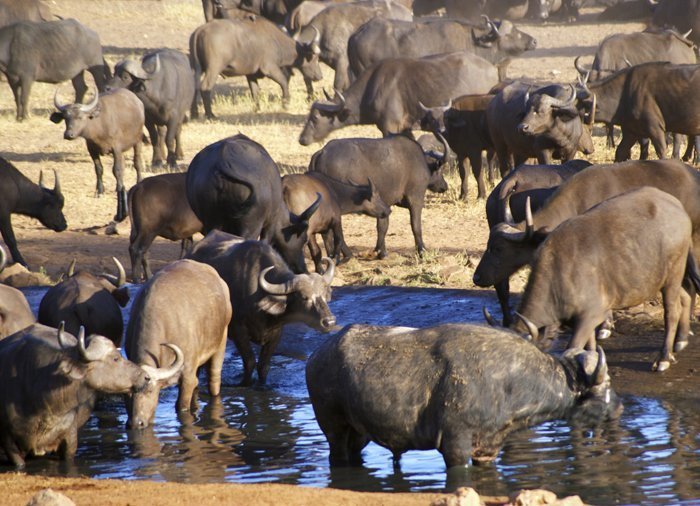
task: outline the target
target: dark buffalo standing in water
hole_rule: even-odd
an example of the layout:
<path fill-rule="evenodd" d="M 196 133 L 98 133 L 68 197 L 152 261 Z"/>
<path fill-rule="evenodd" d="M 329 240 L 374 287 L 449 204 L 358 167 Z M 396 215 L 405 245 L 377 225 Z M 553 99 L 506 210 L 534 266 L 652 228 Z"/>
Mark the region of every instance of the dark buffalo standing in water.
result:
<path fill-rule="evenodd" d="M 697 0 L 658 0 L 648 0 L 655 5 L 650 25 L 655 27 L 662 28 L 672 28 L 684 33 L 691 30 L 687 37 L 696 44 L 700 44 L 700 2 Z"/>
<path fill-rule="evenodd" d="M 232 313 L 228 287 L 211 266 L 190 260 L 180 260 L 166 266 L 147 282 L 137 296 L 131 309 L 124 347 L 128 358 L 148 372 L 152 380 L 147 388 L 126 399 L 129 427 L 142 429 L 153 423 L 161 389 L 177 383 L 179 388 L 176 411 L 196 411 L 198 405 L 197 392 L 199 381 L 197 375 L 200 368 L 206 366 L 209 380 L 209 394 L 213 397 L 219 396 L 227 333 Z"/>
<path fill-rule="evenodd" d="M 141 152 L 145 116 L 143 103 L 131 91 L 124 89 L 117 89 L 101 94 L 95 93 L 93 100 L 88 104 L 75 103 L 71 104 L 63 104 L 58 100 L 58 89 L 53 101 L 58 112 L 53 112 L 50 118 L 55 124 L 65 120 L 66 126 L 64 138 L 70 141 L 82 136 L 86 141 L 87 148 L 93 162 L 97 179 L 96 192 L 98 196 L 104 193 L 102 177 L 104 170 L 99 156 L 109 154 L 113 155 L 113 173 L 117 182 L 116 188 L 117 198 L 117 210 L 114 220 L 121 221 L 126 217 L 128 212 L 126 188 L 123 181 L 124 163 L 123 152 L 130 149 L 134 150 L 134 164 L 137 174 L 137 181 L 140 181 L 143 168 Z"/>
<path fill-rule="evenodd" d="M 646 138 L 650 139 L 659 158 L 666 158 L 666 132 L 670 132 L 692 136 L 700 134 L 700 65 L 677 65 L 661 62 L 653 62 L 638 65 L 621 70 L 597 82 L 585 83 L 579 93 L 579 97 L 595 106 L 595 120 L 609 124 L 620 125 L 622 132 L 622 138 L 616 150 L 615 161 L 624 161 L 630 158 L 633 145 Z"/>
<path fill-rule="evenodd" d="M 299 40 L 308 42 L 312 40 L 319 34 L 320 61 L 335 70 L 334 88 L 339 91 L 345 91 L 352 82 L 349 71 L 348 52 L 348 41 L 352 34 L 365 23 L 376 16 L 380 16 L 407 21 L 412 21 L 411 11 L 399 4 L 388 1 L 369 1 L 342 3 L 329 6 L 317 15 L 304 27 L 299 35 Z"/>
<path fill-rule="evenodd" d="M 216 229 L 248 239 L 260 239 L 269 243 L 278 251 L 294 272 L 299 273 L 306 272 L 303 250 L 307 240 L 308 221 L 319 206 L 320 198 L 298 216 L 290 212 L 283 199 L 280 170 L 262 145 L 240 134 L 211 144 L 198 153 L 189 166 L 186 182 L 187 198 L 195 214 L 202 221 L 206 232 Z"/>
<path fill-rule="evenodd" d="M 443 144 L 445 152 L 438 160 L 427 161 L 433 157 L 425 153 L 417 142 L 404 136 L 399 135 L 377 139 L 353 138 L 332 140 L 322 149 L 312 156 L 309 166 L 309 172 L 320 172 L 328 176 L 344 181 L 360 184 L 370 177 L 384 203 L 389 206 L 397 205 L 408 208 L 410 215 L 410 221 L 417 252 L 422 255 L 425 250 L 422 235 L 422 210 L 424 206 L 426 190 L 441 193 L 447 191 L 447 184 L 443 175 L 443 171 L 449 150 L 445 140 Z M 385 240 L 389 224 L 389 216 L 377 218 L 377 240 L 375 251 L 380 259 L 387 256 Z M 348 160 L 352 160 L 353 164 L 348 164 Z"/>
<path fill-rule="evenodd" d="M 203 231 L 203 224 L 194 213 L 187 199 L 185 173 L 173 173 L 171 174 L 162 174 L 147 178 L 133 186 L 128 193 L 128 208 L 131 221 L 131 230 L 129 240 L 129 249 L 132 271 L 132 281 L 138 282 L 144 277 L 148 280 L 152 275 L 147 254 L 148 250 L 156 237 L 163 237 L 172 241 L 181 240 L 181 259 L 192 245 L 192 237 L 195 233 Z"/>
<path fill-rule="evenodd" d="M 361 27 L 349 38 L 347 51 L 351 70 L 356 77 L 376 63 L 387 58 L 406 57 L 420 57 L 457 51 L 471 52 L 497 66 L 499 71 L 499 79 L 505 79 L 507 65 L 512 58 L 536 47 L 536 42 L 534 38 L 513 26 L 509 21 L 493 22 L 486 18 L 484 25 L 479 26 L 452 19 L 437 19 L 410 21 L 391 20 L 376 16 Z"/>
<path fill-rule="evenodd" d="M 307 93 L 310 97 L 314 91 L 310 82 L 320 80 L 322 76 L 318 58 L 319 50 L 318 37 L 314 37 L 310 42 L 304 43 L 294 40 L 271 22 L 263 18 L 256 19 L 214 20 L 196 29 L 190 37 L 190 53 L 191 65 L 195 72 L 195 82 L 198 90 L 201 94 L 206 117 L 210 119 L 214 117 L 211 107 L 212 90 L 219 75 L 231 76 L 246 76 L 253 99 L 257 105 L 259 88 L 257 80 L 263 77 L 269 77 L 281 86 L 284 105 L 289 102 L 289 91 L 288 86 L 292 71 L 295 67 L 301 72 L 307 85 Z M 192 117 L 198 117 L 197 104 L 192 102 Z"/>
<path fill-rule="evenodd" d="M 57 174 L 54 169 L 55 182 L 53 190 L 46 188 L 43 184 L 43 172 L 41 173 L 38 185 L 33 183 L 8 161 L 0 157 L 0 232 L 4 241 L 8 248 L 14 262 L 27 266 L 26 262 L 19 252 L 11 221 L 11 214 L 19 214 L 37 219 L 46 227 L 57 232 L 63 231 L 68 227 L 62 211 L 64 204 L 64 199 Z"/>
<path fill-rule="evenodd" d="M 331 284 L 335 268 L 333 262 L 327 258 L 323 260 L 325 273 L 294 274 L 279 254 L 267 244 L 259 241 L 244 241 L 238 237 L 215 230 L 197 244 L 188 258 L 213 266 L 228 286 L 234 314 L 229 325 L 229 336 L 234 342 L 242 358 L 244 369 L 242 385 L 251 385 L 256 362 L 251 342 L 261 346 L 257 362 L 258 383 L 265 384 L 270 365 L 270 360 L 280 340 L 283 326 L 289 323 L 300 322 L 322 332 L 329 332 L 335 325 L 335 318 L 327 304 L 331 298 Z"/>
<path fill-rule="evenodd" d="M 63 460 L 73 459 L 78 445 L 78 430 L 90 417 L 98 392 L 112 394 L 134 393 L 146 387 L 150 379 L 145 371 L 125 358 L 109 339 L 98 335 L 91 335 L 86 342 L 84 331 L 80 331 L 77 339 L 68 333 L 38 323 L 0 341 L 0 403 L 0 442 L 7 457 L 15 467 L 24 467 L 26 456 L 40 456 L 56 451 Z"/>
<path fill-rule="evenodd" d="M 584 212 L 609 198 L 645 186 L 652 186 L 673 195 L 681 202 L 693 225 L 693 241 L 696 259 L 700 253 L 700 202 L 700 176 L 695 169 L 679 161 L 673 160 L 643 161 L 588 167 L 566 180 L 539 211 L 533 215 L 533 226 L 528 227 L 526 221 L 514 222 L 508 220 L 491 228 L 486 249 L 475 272 L 475 283 L 481 286 L 496 286 L 525 265 L 532 262 L 537 248 L 547 236 L 563 222 Z"/>
<path fill-rule="evenodd" d="M 15 288 L 0 283 L 0 340 L 34 323 L 36 320 L 23 293 Z M 4 248 L 0 245 L 0 273 L 4 268 L 7 261 L 7 257 Z"/>
<path fill-rule="evenodd" d="M 490 102 L 487 108 L 487 119 L 490 136 L 498 155 L 502 178 L 511 169 L 510 156 L 513 156 L 513 167 L 524 163 L 528 158 L 536 157 L 541 164 L 551 164 L 555 158 L 564 161 L 574 159 L 577 150 L 589 155 L 594 149 L 590 133 L 582 123 L 573 86 L 550 85 L 534 89 L 529 85 L 516 81 L 502 89 Z"/>
<path fill-rule="evenodd" d="M 138 62 L 134 60 L 123 60 L 115 66 L 114 78 L 110 82 L 109 87 L 126 88 L 133 92 L 144 104 L 145 122 L 153 148 L 152 169 L 161 169 L 165 158 L 171 171 L 177 169 L 177 160 L 184 158 L 181 140 L 181 129 L 194 98 L 195 90 L 193 73 L 187 56 L 174 49 L 162 49 L 147 54 Z M 167 146 L 167 159 L 164 151 Z"/>
<path fill-rule="evenodd" d="M 527 331 L 537 342 L 540 329 L 567 323 L 573 324 L 573 336 L 568 347 L 596 349 L 595 327 L 603 323 L 610 309 L 623 309 L 641 304 L 661 292 L 664 310 L 665 340 L 653 369 L 659 371 L 665 371 L 675 359 L 671 351 L 680 351 L 687 346 L 690 332 L 691 297 L 681 286 L 687 272 L 696 289 L 700 288 L 700 280 L 692 250 L 692 223 L 679 200 L 664 191 L 651 187 L 642 187 L 607 200 L 580 215 L 571 218 L 557 227 L 538 248 L 528 282 L 519 309 L 521 320 L 515 323 L 515 330 Z M 532 215 L 528 210 L 525 234 L 534 234 Z"/>
<path fill-rule="evenodd" d="M 69 269 L 67 278 L 48 289 L 40 303 L 38 319 L 39 323 L 56 328 L 63 322 L 67 331 L 76 335 L 82 326 L 90 334 L 96 334 L 108 338 L 118 347 L 121 343 L 124 326 L 121 308 L 126 306 L 130 298 L 124 269 L 119 261 L 113 256 L 114 262 L 119 272 L 116 279 L 106 275 L 96 276 L 86 271 L 74 272 L 74 263 Z"/>
<path fill-rule="evenodd" d="M 447 468 L 469 464 L 483 464 L 495 460 L 507 436 L 513 431 L 551 419 L 567 418 L 593 425 L 620 415 L 623 407 L 612 389 L 603 351 L 571 351 L 558 358 L 538 350 L 536 346 L 509 332 L 476 325 L 452 324 L 423 329 L 352 325 L 325 341 L 307 361 L 306 381 L 316 418 L 329 443 L 331 465 L 361 465 L 361 451 L 371 440 L 388 449 L 397 461 L 405 451 L 437 449 L 442 455 Z"/>
<path fill-rule="evenodd" d="M 456 52 L 419 58 L 391 58 L 382 61 L 362 74 L 344 93 L 337 93 L 333 100 L 313 103 L 299 141 L 303 145 L 321 141 L 332 131 L 346 126 L 358 124 L 375 124 L 384 135 L 403 133 L 411 136 L 412 127 L 426 115 L 426 107 L 446 106 L 453 98 L 467 94 L 487 93 L 498 81 L 497 69 L 489 62 L 471 53 Z"/>
<path fill-rule="evenodd" d="M 15 99 L 18 120 L 26 119 L 29 112 L 28 103 L 30 90 L 34 82 L 57 83 L 72 80 L 76 95 L 76 103 L 81 101 L 87 89 L 83 74 L 83 70 L 88 70 L 93 76 L 99 90 L 103 90 L 106 82 L 111 77 L 111 73 L 103 58 L 99 35 L 73 19 L 47 22 L 20 22 L 0 29 L 0 68 L 7 78 Z"/>
<path fill-rule="evenodd" d="M 489 195 L 486 201 L 486 214 L 489 230 L 503 222 L 512 223 L 514 219 L 522 222 L 525 218 L 525 200 L 530 199 L 531 212 L 539 210 L 562 183 L 591 164 L 583 160 L 572 160 L 559 165 L 521 165 L 502 179 Z M 512 322 L 509 304 L 509 275 L 502 280 L 494 284 L 503 316 L 503 326 L 509 326 Z M 491 279 L 482 279 L 481 270 L 477 268 L 473 277 L 473 282 L 478 286 L 484 287 L 493 285 L 488 283 Z"/>
<path fill-rule="evenodd" d="M 34 22 L 51 21 L 52 17 L 50 10 L 41 0 L 0 0 L 0 27 L 8 26 L 20 21 L 30 21 Z"/>

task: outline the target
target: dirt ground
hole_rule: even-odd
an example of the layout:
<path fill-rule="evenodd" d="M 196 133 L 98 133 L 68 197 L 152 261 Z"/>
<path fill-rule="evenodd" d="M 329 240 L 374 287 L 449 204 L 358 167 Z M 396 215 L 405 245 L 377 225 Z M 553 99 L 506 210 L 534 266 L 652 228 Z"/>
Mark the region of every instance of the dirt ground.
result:
<path fill-rule="evenodd" d="M 11 92 L 5 82 L 0 84 L 0 155 L 9 160 L 36 182 L 42 169 L 51 185 L 54 170 L 58 173 L 66 200 L 65 213 L 70 228 L 61 234 L 48 231 L 36 220 L 18 216 L 12 218 L 20 249 L 31 268 L 57 281 L 74 257 L 80 267 L 94 272 L 113 271 L 111 257 L 116 255 L 128 269 L 128 222 L 119 226 L 117 235 L 105 235 L 103 230 L 116 211 L 115 182 L 110 172 L 111 160 L 104 158 L 106 195 L 96 199 L 94 170 L 83 141 L 63 140 L 63 126 L 49 122 L 55 85 L 35 84 L 30 101 L 31 119 L 17 124 Z M 489 236 L 482 202 L 472 197 L 467 204 L 456 201 L 456 175 L 451 174 L 451 190 L 441 195 L 429 195 L 423 217 L 423 236 L 429 251 L 422 260 L 415 255 L 407 211 L 394 209 L 386 243 L 391 254 L 380 262 L 371 255 L 376 235 L 374 220 L 356 215 L 344 218 L 345 237 L 357 257 L 337 269 L 336 284 L 383 284 L 476 289 L 470 280 Z M 285 504 L 428 504 L 435 496 L 394 494 L 373 495 L 270 485 L 189 485 L 44 478 L 0 473 L 0 489 L 11 492 L 7 504 L 21 504 L 36 491 L 47 486 L 69 491 L 78 504 L 137 504 L 147 502 L 151 504 L 188 504 L 205 499 L 204 503 Z M 186 157 L 181 163 L 182 171 L 198 151 L 215 140 L 241 132 L 262 143 L 285 172 L 303 171 L 320 144 L 302 148 L 297 141 L 308 109 L 299 75 L 292 78 L 292 102 L 287 110 L 282 109 L 279 87 L 267 80 L 260 81 L 264 92 L 259 112 L 255 111 L 243 78 L 220 80 L 214 107 L 218 120 L 189 122 L 182 130 Z M 106 58 L 112 64 L 124 57 L 137 57 L 150 48 L 171 47 L 186 51 L 190 32 L 204 21 L 199 0 L 170 0 L 166 2 L 147 0 L 53 0 L 49 5 L 57 15 L 76 18 L 100 34 Z M 621 316 L 616 334 L 606 345 L 618 391 L 642 394 L 700 397 L 698 366 L 700 351 L 693 345 L 665 375 L 653 375 L 647 368 L 660 344 L 662 324 L 657 306 L 647 305 Z M 525 76 L 549 81 L 574 82 L 573 58 L 580 54 L 588 64 L 598 43 L 608 34 L 641 30 L 643 23 L 597 24 L 596 15 L 600 9 L 588 9 L 578 24 L 522 24 L 523 29 L 537 38 L 538 48 L 510 64 L 509 77 Z M 158 239 L 149 252 L 154 270 L 179 256 L 179 244 Z M 594 129 L 596 152 L 589 159 L 593 162 L 612 162 L 613 151 L 605 149 L 602 129 Z M 380 135 L 374 127 L 353 127 L 336 132 L 331 138 Z M 324 67 L 324 86 L 332 89 L 332 71 Z M 526 275 L 521 273 L 513 283 L 515 291 L 523 288 Z M 135 184 L 135 174 L 129 164 L 126 186 Z M 70 100 L 71 86 L 63 85 L 60 96 Z M 146 165 L 150 160 L 150 146 L 144 147 Z"/>

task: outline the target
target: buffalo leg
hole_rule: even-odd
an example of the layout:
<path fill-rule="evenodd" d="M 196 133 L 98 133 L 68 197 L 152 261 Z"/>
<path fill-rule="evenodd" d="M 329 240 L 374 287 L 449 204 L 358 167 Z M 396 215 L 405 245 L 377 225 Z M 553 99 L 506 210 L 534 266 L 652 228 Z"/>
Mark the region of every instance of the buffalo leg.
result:
<path fill-rule="evenodd" d="M 271 336 L 266 343 L 262 346 L 259 354 L 257 367 L 258 381 L 260 385 L 264 385 L 266 382 L 267 376 L 269 372 L 271 359 L 281 337 L 281 331 L 278 331 L 275 336 Z"/>
<path fill-rule="evenodd" d="M 614 126 L 614 125 L 610 123 L 606 123 L 605 127 L 606 129 L 606 147 L 610 149 L 615 147 Z"/>
<path fill-rule="evenodd" d="M 438 449 L 442 455 L 447 469 L 459 466 L 466 466 L 469 462 L 472 449 L 472 435 L 470 432 L 458 431 L 455 433 L 449 430 L 445 430 L 442 435 L 442 438 Z"/>
<path fill-rule="evenodd" d="M 176 146 L 175 151 L 176 159 L 181 161 L 184 157 L 184 153 L 181 140 L 182 122 L 181 120 L 177 125 L 175 136 L 175 142 Z"/>
<path fill-rule="evenodd" d="M 59 457 L 63 460 L 68 460 L 72 459 L 75 455 L 77 451 L 78 443 L 78 427 L 74 425 L 66 431 L 66 435 L 64 440 L 60 444 L 58 450 Z"/>
<path fill-rule="evenodd" d="M 649 146 L 650 142 L 648 138 L 643 138 L 639 140 L 640 155 L 639 158 L 641 160 L 648 160 L 649 156 Z"/>
<path fill-rule="evenodd" d="M 460 177 L 461 183 L 460 189 L 459 200 L 466 202 L 468 199 L 468 180 L 467 169 L 465 165 L 467 158 L 465 158 L 458 161 L 458 172 Z M 473 161 L 472 163 L 472 169 L 474 166 Z"/>
<path fill-rule="evenodd" d="M 322 269 L 321 266 L 321 261 L 322 253 L 317 241 L 314 233 L 309 233 L 307 240 L 307 245 L 313 262 L 315 267 L 316 272 L 320 273 Z"/>
<path fill-rule="evenodd" d="M 242 386 L 248 386 L 252 385 L 252 377 L 256 362 L 255 357 L 250 342 L 250 337 L 247 329 L 239 325 L 233 325 L 229 333 L 229 337 L 233 339 L 235 345 L 242 359 L 244 371 L 243 378 L 240 384 Z"/>
<path fill-rule="evenodd" d="M 94 165 L 96 177 L 96 197 L 104 194 L 103 174 L 104 170 L 101 162 L 100 155 L 100 151 L 98 147 L 88 142 L 88 150 Z"/>
<path fill-rule="evenodd" d="M 306 87 L 307 93 L 307 101 L 311 102 L 312 100 L 313 102 L 314 95 L 313 84 L 312 80 L 304 76 L 304 82 Z"/>
<path fill-rule="evenodd" d="M 87 86 L 85 82 L 83 73 L 82 71 L 78 74 L 71 80 L 75 91 L 75 103 L 82 103 L 85 94 L 87 90 Z"/>
<path fill-rule="evenodd" d="M 504 327 L 509 327 L 512 322 L 512 317 L 510 312 L 509 301 L 509 279 L 507 278 L 502 281 L 495 284 L 495 287 L 497 295 L 502 312 L 503 318 L 502 323 Z"/>
<path fill-rule="evenodd" d="M 389 218 L 387 217 L 385 218 L 377 218 L 377 242 L 375 247 L 375 251 L 379 259 L 384 259 L 387 255 L 385 240 L 389 224 Z"/>
<path fill-rule="evenodd" d="M 179 259 L 183 259 L 188 252 L 192 249 L 193 243 L 193 237 L 191 236 L 189 237 L 181 240 L 181 248 L 180 252 Z"/>
<path fill-rule="evenodd" d="M 13 79 L 8 76 L 8 81 L 10 85 L 12 91 L 15 102 L 16 108 L 16 120 L 21 121 L 26 118 L 23 115 L 23 106 L 20 99 L 21 95 L 21 85 L 19 79 Z"/>
<path fill-rule="evenodd" d="M 147 256 L 147 252 L 155 238 L 155 234 L 142 234 L 138 233 L 133 239 L 130 238 L 129 252 L 131 261 L 132 271 L 132 278 L 133 282 L 139 282 L 143 275 L 146 279 L 150 279 L 152 276 Z M 131 226 L 134 227 L 133 221 Z"/>
<path fill-rule="evenodd" d="M 341 219 L 338 219 L 333 225 L 332 233 L 333 241 L 333 258 L 337 265 L 346 262 L 354 255 L 345 242 Z M 343 258 L 341 259 L 341 253 Z"/>
<path fill-rule="evenodd" d="M 332 423 L 332 429 L 326 428 L 329 424 L 323 424 L 319 421 L 321 427 L 329 442 L 329 462 L 332 467 L 347 466 L 357 466 L 362 465 L 362 458 L 361 454 L 362 450 L 370 441 L 368 437 L 361 434 L 344 421 L 336 421 Z"/>
<path fill-rule="evenodd" d="M 471 153 L 469 157 L 472 173 L 477 183 L 477 187 L 478 191 L 477 195 L 477 199 L 486 199 L 486 191 L 483 173 L 483 163 L 481 150 Z M 464 181 L 467 177 L 466 171 L 463 166 L 460 170 L 460 176 L 464 178 L 462 191 L 465 198 L 461 199 L 466 201 L 467 197 L 466 193 L 467 187 Z M 462 171 L 464 171 L 464 176 L 462 176 Z"/>
<path fill-rule="evenodd" d="M 673 347 L 682 311 L 681 292 L 680 284 L 671 284 L 662 288 L 662 296 L 664 311 L 665 339 L 659 357 L 654 363 L 652 367 L 654 371 L 662 372 L 669 368 L 671 364 L 677 362 L 671 351 Z"/>
<path fill-rule="evenodd" d="M 201 89 L 201 95 L 205 113 L 205 117 L 208 119 L 214 119 L 215 117 L 212 111 L 212 89 L 206 89 L 208 90 Z"/>
<path fill-rule="evenodd" d="M 413 234 L 417 252 L 422 257 L 425 250 L 422 235 L 422 223 L 421 218 L 422 216 L 423 202 L 411 204 L 409 201 L 409 210 L 411 227 Z"/>
<path fill-rule="evenodd" d="M 157 172 L 163 168 L 163 159 L 162 152 L 160 148 L 161 142 L 161 137 L 159 129 L 155 124 L 149 121 L 145 125 L 148 130 L 153 152 L 152 157 L 151 166 L 152 172 Z"/>
<path fill-rule="evenodd" d="M 2 447 L 7 457 L 13 465 L 17 468 L 24 468 L 26 464 L 22 454 L 10 435 L 6 434 L 2 436 Z"/>
<path fill-rule="evenodd" d="M 615 157 L 615 162 L 620 162 L 625 161 L 630 159 L 631 155 L 631 149 L 634 144 L 639 140 L 636 136 L 629 134 L 623 131 L 621 140 L 616 150 Z"/>
<path fill-rule="evenodd" d="M 493 186 L 496 178 L 497 162 L 497 156 L 495 150 L 489 148 L 486 152 L 486 158 L 488 171 L 487 172 L 489 184 Z"/>
<path fill-rule="evenodd" d="M 662 130 L 656 130 L 652 135 L 651 140 L 658 158 L 663 159 L 667 158 L 666 152 L 667 150 L 667 142 L 665 132 Z"/>
<path fill-rule="evenodd" d="M 113 172 L 115 178 L 117 182 L 116 190 L 117 196 L 117 212 L 114 218 L 114 220 L 119 222 L 124 220 L 128 214 L 126 190 L 123 181 L 123 153 L 117 148 L 112 151 L 114 159 Z"/>
<path fill-rule="evenodd" d="M 289 91 L 289 76 L 284 73 L 280 68 L 275 67 L 269 71 L 269 77 L 274 81 L 281 87 L 282 91 L 282 102 L 284 108 L 288 107 L 290 98 Z"/>
<path fill-rule="evenodd" d="M 19 98 L 21 106 L 21 117 L 18 113 L 18 120 L 23 120 L 27 118 L 29 114 L 28 104 L 30 91 L 33 83 L 28 79 L 22 79 L 20 81 Z"/>
<path fill-rule="evenodd" d="M 349 62 L 346 54 L 341 56 L 335 63 L 334 90 L 345 91 L 350 84 L 349 79 Z"/>
<path fill-rule="evenodd" d="M 137 182 L 142 182 L 142 175 L 144 170 L 142 154 L 143 150 L 143 146 L 141 142 L 137 142 L 134 146 L 133 150 L 134 154 L 133 158 L 133 162 L 135 170 L 136 170 Z"/>
<path fill-rule="evenodd" d="M 167 162 L 168 168 L 172 171 L 176 171 L 177 167 L 176 140 L 177 133 L 178 131 L 178 127 L 175 121 L 171 121 L 166 125 L 166 129 L 165 142 L 167 149 Z"/>
<path fill-rule="evenodd" d="M 687 142 L 686 149 L 682 157 L 682 161 L 686 162 L 690 161 L 693 156 L 693 153 L 696 140 L 696 136 L 692 136 L 688 135 L 687 138 Z"/>
<path fill-rule="evenodd" d="M 673 133 L 675 134 L 672 134 L 673 141 L 673 145 L 672 158 L 677 159 L 681 158 L 680 157 L 680 150 L 683 136 L 680 134 Z"/>
<path fill-rule="evenodd" d="M 691 333 L 690 326 L 691 298 L 690 294 L 683 288 L 680 293 L 681 314 L 676 335 L 674 342 L 673 349 L 674 352 L 679 352 L 686 348 L 688 344 L 688 338 Z"/>
<path fill-rule="evenodd" d="M 597 347 L 595 337 L 595 329 L 600 322 L 604 320 L 604 316 L 600 317 L 600 312 L 590 312 L 581 315 L 577 318 L 573 335 L 568 348 L 587 349 L 591 351 L 595 351 Z"/>
<path fill-rule="evenodd" d="M 221 377 L 226 347 L 226 331 L 224 331 L 219 349 L 215 353 L 210 359 L 208 363 L 208 370 L 209 392 L 211 396 L 216 397 L 220 395 L 221 383 Z"/>
<path fill-rule="evenodd" d="M 176 411 L 196 411 L 197 406 L 196 391 L 198 384 L 197 372 L 196 368 L 192 370 L 186 367 L 182 372 L 180 377 L 178 398 L 176 404 Z"/>
<path fill-rule="evenodd" d="M 11 254 L 13 261 L 27 267 L 27 263 L 21 255 L 18 249 L 16 240 L 12 226 L 10 212 L 0 215 L 0 232 Z"/>
<path fill-rule="evenodd" d="M 259 110 L 259 85 L 256 78 L 253 76 L 246 76 L 253 102 L 254 102 L 256 111 Z"/>

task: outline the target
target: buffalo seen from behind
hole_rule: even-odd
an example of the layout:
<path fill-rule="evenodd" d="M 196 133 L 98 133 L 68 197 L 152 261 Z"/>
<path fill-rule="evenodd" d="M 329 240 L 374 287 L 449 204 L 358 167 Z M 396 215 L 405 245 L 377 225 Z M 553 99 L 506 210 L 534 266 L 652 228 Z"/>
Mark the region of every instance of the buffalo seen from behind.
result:
<path fill-rule="evenodd" d="M 29 114 L 28 103 L 30 90 L 34 82 L 59 83 L 71 79 L 75 90 L 77 103 L 81 101 L 87 89 L 82 72 L 86 69 L 92 74 L 99 89 L 103 91 L 106 80 L 112 75 L 103 59 L 101 45 L 98 35 L 75 20 L 69 19 L 49 22 L 34 22 L 26 21 L 0 28 L 0 68 L 7 78 L 15 99 L 18 120 L 25 120 Z"/>
<path fill-rule="evenodd" d="M 116 65 L 113 79 L 109 83 L 109 88 L 126 88 L 133 92 L 144 104 L 145 122 L 153 148 L 152 169 L 157 170 L 161 168 L 165 159 L 170 170 L 177 170 L 177 160 L 184 158 L 181 140 L 181 131 L 187 112 L 193 103 L 195 92 L 193 73 L 187 56 L 174 49 L 162 49 L 144 55 L 140 62 L 133 60 L 123 60 Z M 167 159 L 164 153 L 167 146 Z"/>
<path fill-rule="evenodd" d="M 23 293 L 15 288 L 0 283 L 0 340 L 35 323 L 36 319 Z M 4 248 L 0 245 L 0 274 L 3 270 L 7 261 L 7 255 Z"/>
<path fill-rule="evenodd" d="M 494 461 L 506 439 L 512 431 L 552 419 L 567 418 L 593 424 L 619 415 L 623 409 L 611 386 L 603 351 L 571 351 L 558 358 L 542 352 L 537 347 L 512 333 L 482 326 L 453 324 L 421 329 L 352 325 L 325 341 L 307 361 L 306 376 L 308 390 L 317 420 L 329 443 L 331 465 L 361 465 L 361 451 L 371 440 L 388 449 L 397 461 L 405 451 L 437 449 L 442 455 L 447 468 L 466 465 L 470 459 L 475 465 Z"/>
<path fill-rule="evenodd" d="M 245 241 L 239 237 L 214 230 L 195 246 L 188 258 L 211 265 L 227 284 L 234 313 L 229 326 L 229 336 L 234 342 L 242 358 L 244 369 L 241 385 L 251 385 L 253 372 L 256 368 L 256 361 L 251 342 L 261 346 L 257 362 L 258 383 L 265 384 L 269 370 L 271 358 L 281 338 L 283 326 L 289 323 L 300 322 L 322 332 L 329 332 L 335 325 L 335 319 L 328 305 L 331 298 L 330 284 L 334 275 L 334 263 L 329 259 L 323 260 L 325 273 L 294 274 L 281 256 L 266 243 L 258 241 Z"/>
<path fill-rule="evenodd" d="M 64 139 L 73 140 L 82 136 L 86 141 L 87 148 L 94 165 L 97 180 L 96 195 L 104 194 L 103 175 L 104 170 L 99 156 L 111 154 L 113 158 L 113 173 L 116 180 L 117 210 L 114 220 L 123 221 L 128 214 L 127 193 L 123 180 L 124 166 L 124 151 L 134 149 L 134 166 L 137 173 L 137 181 L 140 181 L 143 168 L 142 161 L 142 141 L 145 116 L 143 103 L 130 91 L 125 89 L 115 89 L 101 94 L 95 93 L 93 100 L 88 104 L 75 103 L 71 104 L 64 104 L 59 101 L 57 89 L 54 99 L 54 104 L 58 112 L 51 113 L 50 120 L 56 123 L 65 122 Z"/>
<path fill-rule="evenodd" d="M 188 169 L 186 183 L 187 198 L 195 214 L 203 224 L 206 232 L 216 229 L 248 239 L 260 239 L 270 243 L 281 255 L 295 273 L 307 272 L 302 250 L 307 240 L 308 222 L 320 204 L 320 197 L 298 216 L 290 212 L 283 199 L 280 171 L 263 146 L 240 133 L 207 146 L 194 157 Z"/>
<path fill-rule="evenodd" d="M 313 103 L 299 141 L 304 146 L 321 141 L 333 131 L 346 126 L 358 124 L 375 124 L 384 135 L 403 133 L 411 136 L 411 129 L 425 116 L 425 107 L 439 107 L 449 103 L 451 99 L 467 94 L 487 93 L 498 82 L 497 69 L 489 62 L 473 54 L 462 52 L 455 52 L 421 58 L 391 58 L 382 61 L 362 74 L 344 93 L 337 92 L 333 100 Z"/>

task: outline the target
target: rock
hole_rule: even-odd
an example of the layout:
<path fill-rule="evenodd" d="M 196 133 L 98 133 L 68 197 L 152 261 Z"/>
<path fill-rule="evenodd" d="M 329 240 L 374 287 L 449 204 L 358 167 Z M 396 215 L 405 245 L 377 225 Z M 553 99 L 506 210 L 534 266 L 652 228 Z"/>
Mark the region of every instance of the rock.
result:
<path fill-rule="evenodd" d="M 561 506 L 585 506 L 579 496 L 570 496 L 559 500 L 556 495 L 550 491 L 539 489 L 535 490 L 523 490 L 511 496 L 510 504 L 514 506 L 540 506 L 544 505 Z"/>
<path fill-rule="evenodd" d="M 459 487 L 453 495 L 439 499 L 433 502 L 430 506 L 482 506 L 483 504 L 477 492 L 473 488 Z"/>
<path fill-rule="evenodd" d="M 50 489 L 45 489 L 39 492 L 28 502 L 26 506 L 76 506 L 74 502 L 68 497 L 49 488 Z"/>

